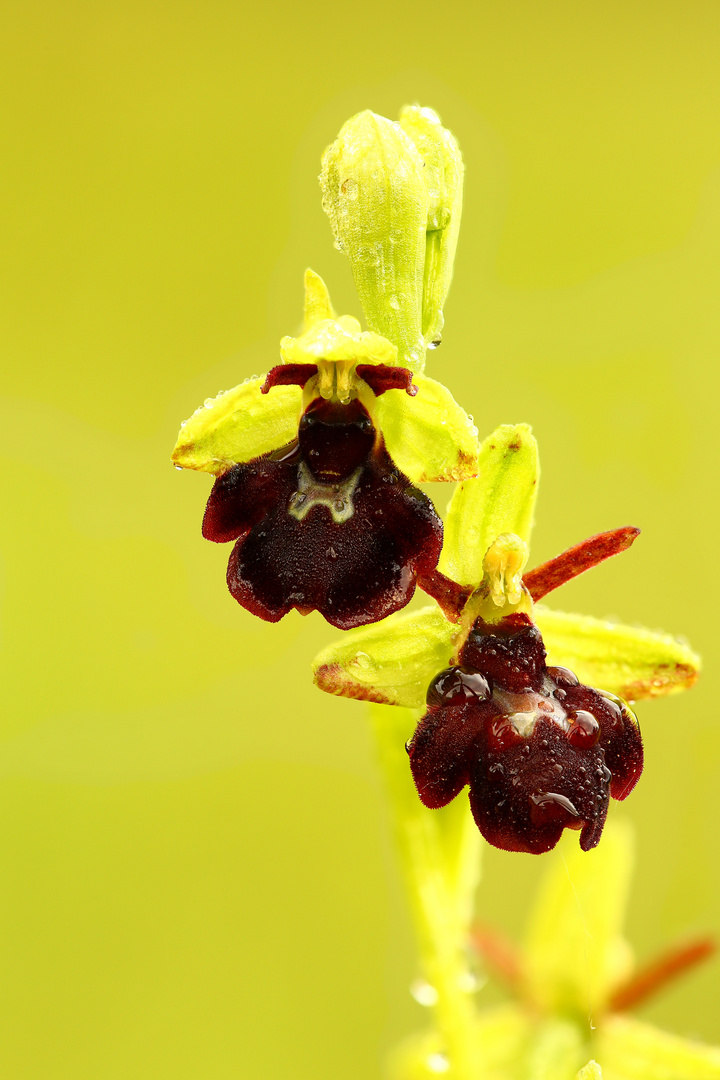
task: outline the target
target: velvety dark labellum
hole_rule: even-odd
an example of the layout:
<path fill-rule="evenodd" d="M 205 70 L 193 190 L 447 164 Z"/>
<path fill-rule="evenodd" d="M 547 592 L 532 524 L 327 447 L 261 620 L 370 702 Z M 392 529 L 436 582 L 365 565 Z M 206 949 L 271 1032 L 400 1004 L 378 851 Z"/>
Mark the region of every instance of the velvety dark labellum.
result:
<path fill-rule="evenodd" d="M 412 772 L 422 802 L 430 808 L 445 806 L 468 784 L 472 813 L 483 836 L 493 845 L 506 850 L 542 853 L 554 847 L 566 827 L 580 830 L 580 846 L 587 851 L 599 842 L 611 796 L 621 800 L 630 793 L 642 771 L 643 751 L 637 720 L 627 705 L 613 695 L 582 685 L 568 668 L 547 668 L 541 634 L 527 616 L 516 614 L 493 626 L 477 621 L 460 655 L 460 666 L 445 669 L 431 683 L 427 695 L 428 709 L 408 746 Z M 482 689 L 480 693 L 470 693 L 472 685 Z"/>
<path fill-rule="evenodd" d="M 316 609 L 332 624 L 343 629 L 374 622 L 403 607 L 414 594 L 417 574 L 435 569 L 442 545 L 442 524 L 429 499 L 395 467 L 363 406 L 356 399 L 345 405 L 317 399 L 312 402 L 301 419 L 296 443 L 233 468 L 215 481 L 203 520 L 203 536 L 216 542 L 235 541 L 226 576 L 231 594 L 248 610 L 269 621 L 277 621 L 294 607 L 305 613 Z"/>

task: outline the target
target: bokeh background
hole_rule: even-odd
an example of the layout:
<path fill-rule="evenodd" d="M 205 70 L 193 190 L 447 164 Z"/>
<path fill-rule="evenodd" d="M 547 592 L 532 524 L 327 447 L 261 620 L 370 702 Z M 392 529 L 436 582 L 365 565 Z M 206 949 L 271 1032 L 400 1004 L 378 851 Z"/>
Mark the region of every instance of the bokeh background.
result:
<path fill-rule="evenodd" d="M 612 810 L 636 823 L 639 857 L 627 929 L 641 959 L 678 937 L 720 928 L 717 802 L 720 735 L 717 705 L 717 445 L 720 249 L 720 12 L 714 0 L 511 0 L 307 5 L 229 0 L 29 0 L 4 6 L 0 53 L 2 109 L 2 399 L 0 407 L 2 599 L 0 793 L 0 1073 L 15 1080 L 378 1078 L 386 1049 L 426 1020 L 406 989 L 416 973 L 413 943 L 363 706 L 328 698 L 311 688 L 308 662 L 335 632 L 315 616 L 266 626 L 243 612 L 224 589 L 227 549 L 203 542 L 199 527 L 210 478 L 174 471 L 167 460 L 179 424 L 203 399 L 275 364 L 279 337 L 299 326 L 305 265 L 325 275 L 338 310 L 360 314 L 344 256 L 333 248 L 316 181 L 321 153 L 349 114 L 367 107 L 393 117 L 405 101 L 433 105 L 460 139 L 467 165 L 465 214 L 442 346 L 428 371 L 448 384 L 486 433 L 499 422 L 531 422 L 539 439 L 544 470 L 532 562 L 537 563 L 591 533 L 631 522 L 644 530 L 634 550 L 564 589 L 559 606 L 666 629 L 693 640 L 708 671 L 693 693 L 640 707 L 647 748 L 647 773 L 629 802 Z M 642 1015 L 677 1031 L 720 1042 L 720 964 L 716 961 L 644 1009 Z M 483 917 L 518 935 L 543 859 L 491 852 L 478 904 Z"/>

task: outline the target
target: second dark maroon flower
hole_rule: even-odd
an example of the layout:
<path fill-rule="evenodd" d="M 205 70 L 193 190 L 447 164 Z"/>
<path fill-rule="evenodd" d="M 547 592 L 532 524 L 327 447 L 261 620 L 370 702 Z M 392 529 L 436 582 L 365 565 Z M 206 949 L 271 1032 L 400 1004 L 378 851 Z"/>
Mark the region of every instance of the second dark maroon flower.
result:
<path fill-rule="evenodd" d="M 626 704 L 613 695 L 583 686 L 568 669 L 548 667 L 541 635 L 527 615 L 517 613 L 489 626 L 478 619 L 463 648 L 457 665 L 442 672 L 431 683 L 427 697 L 427 710 L 408 747 L 412 772 L 421 799 L 428 808 L 444 806 L 469 784 L 471 811 L 482 834 L 491 844 L 506 850 L 542 853 L 554 847 L 566 827 L 580 830 L 580 846 L 586 851 L 599 843 L 610 798 L 625 799 L 639 778 L 643 763 L 642 743 L 636 718 Z"/>

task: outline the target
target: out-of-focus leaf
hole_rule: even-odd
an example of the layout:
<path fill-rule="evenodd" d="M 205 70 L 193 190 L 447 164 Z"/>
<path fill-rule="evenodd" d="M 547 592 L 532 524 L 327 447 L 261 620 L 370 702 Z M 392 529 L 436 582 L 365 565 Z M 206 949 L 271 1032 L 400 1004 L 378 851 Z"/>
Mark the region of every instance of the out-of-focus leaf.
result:
<path fill-rule="evenodd" d="M 720 1048 L 672 1035 L 652 1026 L 621 1015 L 607 1017 L 598 1032 L 597 1051 L 603 1065 L 604 1080 L 720 1080 Z"/>
<path fill-rule="evenodd" d="M 528 995 L 544 1010 L 584 1018 L 601 1014 L 613 987 L 627 975 L 630 965 L 630 951 L 621 933 L 633 858 L 632 838 L 629 829 L 616 822 L 608 822 L 599 847 L 583 853 L 570 836 L 569 845 L 564 839 L 549 859 L 549 867 L 531 915 L 526 942 L 524 978 Z"/>

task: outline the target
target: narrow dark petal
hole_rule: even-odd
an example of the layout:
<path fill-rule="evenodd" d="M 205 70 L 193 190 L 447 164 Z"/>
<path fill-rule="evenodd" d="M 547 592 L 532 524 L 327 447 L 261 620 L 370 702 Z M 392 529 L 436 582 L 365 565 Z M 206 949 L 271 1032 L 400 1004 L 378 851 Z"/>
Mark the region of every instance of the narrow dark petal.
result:
<path fill-rule="evenodd" d="M 460 704 L 443 707 L 431 707 L 420 723 L 408 747 L 412 774 L 421 800 L 428 808 L 438 808 L 450 802 L 469 781 L 470 771 L 475 760 L 483 723 L 487 718 L 488 706 L 465 699 Z"/>
<path fill-rule="evenodd" d="M 391 389 L 404 389 L 411 396 L 416 396 L 417 388 L 412 382 L 412 372 L 405 368 L 380 364 L 359 364 L 356 368 L 357 375 L 370 386 L 375 396 L 379 396 Z"/>
<path fill-rule="evenodd" d="M 288 500 L 294 489 L 294 477 L 297 467 L 297 444 L 291 444 L 281 450 L 246 463 L 237 464 L 215 480 L 205 511 L 201 532 L 205 538 L 220 543 L 235 540 L 244 535 L 267 514 L 279 498 L 285 496 Z"/>
<path fill-rule="evenodd" d="M 470 775 L 470 800 L 472 811 L 481 833 L 490 843 L 505 850 L 541 853 L 555 846 L 565 827 L 581 828 L 581 845 L 587 848 L 598 843 L 607 811 L 610 774 L 604 763 L 604 753 L 600 746 L 588 750 L 574 747 L 558 725 L 541 717 L 536 722 L 531 737 L 506 745 L 494 746 L 487 733 L 480 746 L 480 753 Z"/>
<path fill-rule="evenodd" d="M 262 394 L 267 394 L 273 387 L 281 385 L 296 385 L 303 387 L 318 371 L 317 364 L 308 363 L 288 363 L 275 366 L 268 372 L 265 382 L 261 388 Z"/>
<path fill-rule="evenodd" d="M 536 568 L 524 575 L 524 582 L 534 601 L 538 601 L 550 592 L 608 558 L 630 547 L 641 531 L 635 527 L 626 527 L 595 535 Z"/>

